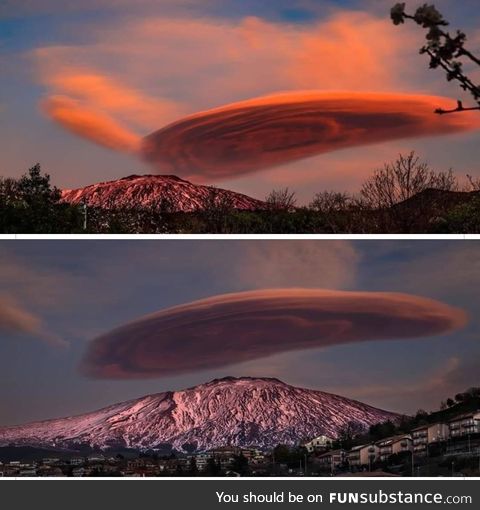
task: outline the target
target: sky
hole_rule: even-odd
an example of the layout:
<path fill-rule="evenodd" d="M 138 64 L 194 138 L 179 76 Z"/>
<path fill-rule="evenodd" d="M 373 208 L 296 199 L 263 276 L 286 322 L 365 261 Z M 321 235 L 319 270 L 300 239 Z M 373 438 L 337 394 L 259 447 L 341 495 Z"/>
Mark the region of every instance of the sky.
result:
<path fill-rule="evenodd" d="M 0 374 L 0 426 L 78 414 L 144 395 L 169 390 L 178 390 L 225 376 L 275 377 L 289 384 L 335 393 L 391 411 L 406 413 L 437 409 L 441 401 L 479 383 L 479 331 L 480 243 L 475 241 L 200 240 L 130 241 L 61 240 L 7 241 L 0 242 Z"/>
<path fill-rule="evenodd" d="M 429 70 L 425 58 L 417 53 L 425 35 L 419 27 L 406 24 L 395 28 L 389 19 L 390 0 L 143 0 L 83 0 L 5 0 L 0 3 L 0 148 L 3 176 L 19 176 L 38 161 L 60 188 L 73 188 L 134 174 L 173 173 L 199 183 L 210 183 L 263 199 L 271 190 L 287 187 L 296 191 L 300 203 L 308 203 L 315 193 L 327 189 L 354 192 L 378 166 L 412 150 L 440 171 L 452 168 L 460 176 L 480 176 L 478 137 L 480 121 L 477 113 L 438 117 L 431 113 L 435 107 L 453 105 L 458 98 L 468 99 L 438 71 Z M 479 11 L 476 0 L 440 0 L 435 3 L 455 28 L 463 28 L 469 36 L 469 49 L 480 49 Z M 418 3 L 406 2 L 412 11 Z"/>

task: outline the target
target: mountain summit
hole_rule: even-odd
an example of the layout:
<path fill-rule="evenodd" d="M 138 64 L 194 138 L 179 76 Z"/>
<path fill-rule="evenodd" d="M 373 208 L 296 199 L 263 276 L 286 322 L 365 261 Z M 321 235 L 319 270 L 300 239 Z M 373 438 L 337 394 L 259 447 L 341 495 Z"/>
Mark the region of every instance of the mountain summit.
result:
<path fill-rule="evenodd" d="M 224 445 L 235 445 L 239 446 L 256 445 L 263 448 L 271 448 L 280 443 L 293 445 L 305 438 L 310 438 L 323 434 L 336 437 L 341 426 L 352 420 L 367 426 L 390 419 L 397 419 L 398 415 L 343 397 L 319 391 L 294 387 L 276 379 L 244 377 L 240 378 L 226 377 L 180 391 L 158 393 L 107 407 L 98 411 L 73 417 L 57 419 L 0 429 L 0 446 L 13 445 L 22 446 L 74 448 L 81 445 L 105 449 L 125 447 L 139 449 L 174 448 L 180 451 L 193 450 L 205 450 Z"/>
<path fill-rule="evenodd" d="M 106 209 L 140 208 L 147 209 L 154 209 L 165 207 L 172 211 L 189 212 L 204 208 L 212 200 L 226 204 L 233 209 L 244 210 L 252 210 L 265 209 L 265 203 L 242 194 L 227 190 L 208 186 L 194 184 L 173 175 L 132 175 L 115 181 L 102 182 L 77 189 L 66 189 L 62 191 L 62 201 L 75 205 L 86 203 L 88 206 Z"/>

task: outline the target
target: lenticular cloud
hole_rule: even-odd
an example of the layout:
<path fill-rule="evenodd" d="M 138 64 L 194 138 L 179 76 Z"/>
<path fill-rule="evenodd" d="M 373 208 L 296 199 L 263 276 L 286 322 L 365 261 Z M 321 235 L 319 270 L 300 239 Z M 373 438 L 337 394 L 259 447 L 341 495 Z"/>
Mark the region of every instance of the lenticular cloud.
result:
<path fill-rule="evenodd" d="M 411 295 L 394 293 L 355 292 L 303 289 L 275 289 L 220 295 L 160 311 L 120 327 L 93 340 L 90 344 L 80 368 L 87 375 L 100 378 L 153 378 L 226 366 L 288 351 L 326 347 L 347 343 L 382 340 L 417 338 L 446 333 L 461 327 L 467 322 L 464 312 L 437 301 Z"/>
<path fill-rule="evenodd" d="M 184 118 L 157 131 L 143 139 L 141 152 L 146 160 L 156 166 L 158 171 L 208 179 L 231 178 L 316 155 L 346 148 L 404 138 L 440 135 L 478 128 L 480 124 L 475 115 L 440 116 L 434 114 L 434 109 L 451 107 L 451 101 L 442 97 L 404 94 L 338 92 L 294 92 L 262 97 L 228 105 Z"/>

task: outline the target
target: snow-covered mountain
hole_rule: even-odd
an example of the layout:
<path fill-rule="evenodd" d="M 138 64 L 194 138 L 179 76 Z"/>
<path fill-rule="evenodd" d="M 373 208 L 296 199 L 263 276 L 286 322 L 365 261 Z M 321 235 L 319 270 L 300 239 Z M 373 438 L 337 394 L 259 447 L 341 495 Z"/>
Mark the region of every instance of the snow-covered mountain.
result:
<path fill-rule="evenodd" d="M 66 189 L 62 191 L 62 201 L 76 205 L 85 203 L 89 206 L 101 207 L 105 209 L 140 208 L 148 209 L 167 208 L 168 210 L 188 212 L 206 208 L 204 206 L 213 200 L 217 204 L 225 204 L 232 208 L 242 210 L 256 210 L 265 208 L 265 203 L 242 194 L 223 189 L 194 184 L 190 182 L 171 175 L 132 175 L 122 179 L 94 184 L 86 187 L 72 190 Z"/>
<path fill-rule="evenodd" d="M 294 387 L 276 379 L 240 377 L 219 379 L 181 391 L 158 393 L 115 405 L 90 413 L 73 417 L 38 422 L 16 427 L 0 428 L 0 445 L 73 448 L 80 445 L 100 448 L 119 447 L 146 449 L 171 447 L 180 451 L 190 449 L 205 450 L 225 445 L 247 446 L 254 445 L 264 448 L 270 448 L 280 443 L 293 445 L 304 439 L 324 434 L 335 437 L 341 426 L 351 420 L 359 422 L 366 426 L 390 419 L 396 420 L 398 415 L 343 397 L 319 391 Z"/>

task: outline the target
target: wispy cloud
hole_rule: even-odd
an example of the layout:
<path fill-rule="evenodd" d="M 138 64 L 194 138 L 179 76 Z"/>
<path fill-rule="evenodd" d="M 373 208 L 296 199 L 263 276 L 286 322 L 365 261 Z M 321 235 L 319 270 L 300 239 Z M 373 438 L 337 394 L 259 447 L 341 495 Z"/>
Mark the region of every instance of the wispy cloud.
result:
<path fill-rule="evenodd" d="M 38 316 L 33 314 L 12 300 L 0 295 L 0 332 L 11 334 L 27 335 L 45 342 L 52 347 L 64 347 L 68 345 L 64 340 L 48 331 L 43 323 L 42 319 Z"/>

